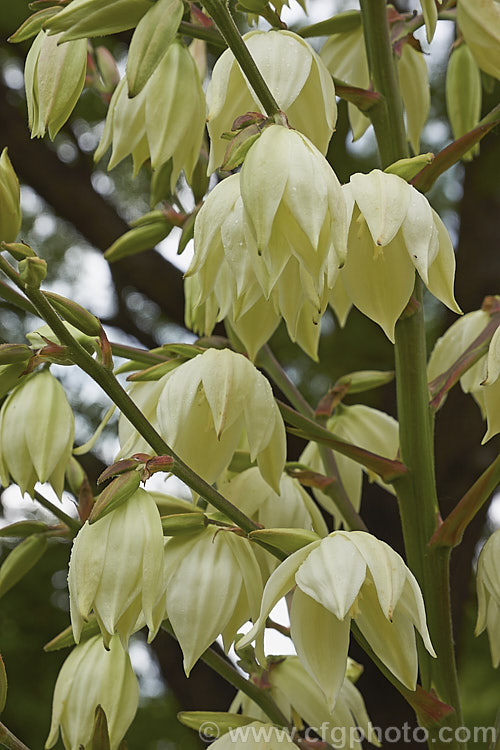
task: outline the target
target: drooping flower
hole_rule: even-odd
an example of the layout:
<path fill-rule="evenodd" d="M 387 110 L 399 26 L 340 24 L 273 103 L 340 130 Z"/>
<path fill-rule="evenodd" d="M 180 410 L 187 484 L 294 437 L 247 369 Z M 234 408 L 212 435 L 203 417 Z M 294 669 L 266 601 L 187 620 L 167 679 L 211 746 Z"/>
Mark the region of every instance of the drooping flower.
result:
<path fill-rule="evenodd" d="M 7 153 L 7 148 L 3 148 L 0 158 L 0 241 L 11 242 L 17 238 L 21 225 L 20 190 L 18 178 L 14 170 Z"/>
<path fill-rule="evenodd" d="M 434 654 L 427 627 L 423 599 L 418 583 L 399 555 L 388 545 L 365 532 L 336 531 L 324 539 L 310 544 L 294 553 L 278 566 L 265 585 L 259 618 L 255 625 L 238 643 L 239 648 L 260 636 L 272 607 L 296 584 L 290 613 L 291 635 L 301 662 L 323 691 L 329 708 L 333 708 L 344 679 L 351 622 L 353 618 L 373 650 L 397 678 L 411 690 L 415 690 L 418 668 L 415 628 L 419 631 L 429 653 Z M 259 659 L 265 661 L 260 641 L 257 641 Z"/>
<path fill-rule="evenodd" d="M 70 116 L 82 91 L 85 79 L 87 62 L 87 39 L 61 43 L 60 35 L 49 36 L 42 29 L 35 39 L 26 58 L 25 71 L 25 81 L 29 126 L 33 137 L 43 137 L 48 130 L 51 141 Z"/>
<path fill-rule="evenodd" d="M 46 744 L 46 748 L 51 748 L 56 744 L 60 730 L 63 743 L 66 750 L 78 750 L 82 747 L 88 747 L 92 739 L 95 711 L 97 706 L 101 706 L 106 715 L 111 750 L 117 749 L 133 719 L 138 708 L 139 692 L 137 680 L 131 666 L 129 655 L 123 648 L 117 636 L 113 637 L 106 650 L 100 636 L 94 636 L 73 649 L 63 664 L 55 685 L 50 732 Z"/>
<path fill-rule="evenodd" d="M 483 444 L 500 431 L 500 326 L 494 333 L 489 346 L 488 353 L 483 356 L 460 377 L 460 384 L 464 393 L 470 393 L 480 407 L 483 418 L 487 420 L 487 430 L 482 440 Z M 428 378 L 430 382 L 450 368 L 453 364 L 482 332 L 490 320 L 490 314 L 485 310 L 477 310 L 465 315 L 453 323 L 436 343 L 430 357 L 428 365 Z"/>
<path fill-rule="evenodd" d="M 5 401 L 0 412 L 0 479 L 3 486 L 8 486 L 10 476 L 20 487 L 22 493 L 27 492 L 33 496 L 35 482 L 49 482 L 59 498 L 63 492 L 65 471 L 71 456 L 74 434 L 74 417 L 62 385 L 47 369 L 25 378 L 10 394 Z"/>
<path fill-rule="evenodd" d="M 263 77 L 282 110 L 286 113 L 290 126 L 302 132 L 324 155 L 335 127 L 337 112 L 333 82 L 322 61 L 309 44 L 292 31 L 273 30 L 268 32 L 254 31 L 247 33 L 243 38 Z M 235 118 L 249 111 L 261 110 L 260 102 L 245 78 L 231 50 L 226 50 L 216 62 L 207 94 L 208 106 L 208 129 L 211 141 L 209 172 L 213 172 L 222 163 L 227 143 L 221 139 L 222 132 L 230 131 Z"/>
<path fill-rule="evenodd" d="M 126 502 L 91 525 L 85 523 L 75 539 L 71 555 L 68 578 L 71 617 L 75 642 L 79 641 L 84 622 L 93 610 L 107 645 L 117 632 L 126 647 L 130 636 L 137 628 L 138 619 L 144 620 L 149 629 L 150 638 L 154 637 L 164 616 L 164 594 L 165 590 L 163 533 L 158 509 L 152 497 L 144 490 L 138 489 Z"/>
<path fill-rule="evenodd" d="M 457 0 L 457 19 L 460 29 L 467 44 L 481 69 L 495 78 L 500 79 L 500 6 L 497 0 Z"/>
<path fill-rule="evenodd" d="M 243 437 L 247 438 L 252 462 L 256 460 L 263 478 L 277 491 L 285 460 L 285 428 L 268 381 L 245 357 L 230 350 L 209 349 L 202 354 L 184 363 L 159 381 L 163 386 L 158 401 L 157 415 L 160 431 L 165 440 L 183 460 L 209 483 L 214 482 L 229 464 Z"/>
<path fill-rule="evenodd" d="M 476 637 L 486 629 L 488 634 L 493 665 L 496 669 L 500 663 L 500 530 L 496 530 L 488 539 L 481 550 L 478 562 L 477 575 L 478 615 L 475 631 Z"/>
<path fill-rule="evenodd" d="M 336 437 L 390 459 L 395 459 L 399 446 L 399 433 L 398 422 L 388 414 L 362 404 L 347 406 L 342 404 L 337 406 L 333 415 L 328 421 L 326 426 Z M 360 509 L 363 472 L 363 468 L 360 464 L 345 456 L 335 452 L 335 456 L 340 478 L 350 500 L 356 510 Z M 301 455 L 300 462 L 310 466 L 314 470 L 320 473 L 325 473 L 318 444 L 310 441 Z M 315 487 L 313 493 L 320 504 L 334 516 L 336 527 L 345 522 L 331 498 Z M 392 486 L 385 483 L 376 475 L 367 472 L 370 480 L 378 483 L 387 491 L 394 494 Z"/>
<path fill-rule="evenodd" d="M 281 317 L 285 320 L 290 338 L 298 343 L 312 358 L 316 358 L 319 335 L 319 321 L 328 301 L 328 290 L 325 284 L 321 294 L 315 289 L 310 276 L 294 256 L 289 257 L 269 292 L 268 268 L 249 235 L 250 231 L 240 190 L 240 175 L 236 174 L 220 182 L 208 196 L 196 219 L 194 232 L 195 252 L 186 280 L 186 323 L 197 332 L 210 335 L 217 320 L 226 319 L 245 346 L 250 357 L 254 359 L 261 346 L 268 340 L 279 324 Z"/>
<path fill-rule="evenodd" d="M 350 223 L 346 263 L 341 271 L 341 278 L 347 295 L 358 309 L 380 325 L 390 340 L 394 342 L 394 326 L 408 303 L 414 287 L 416 270 L 431 293 L 454 311 L 461 312 L 454 298 L 453 291 L 455 267 L 455 257 L 450 237 L 442 221 L 423 195 L 401 178 L 395 175 L 374 170 L 368 174 L 354 174 L 344 187 Z"/>
<path fill-rule="evenodd" d="M 190 671 L 201 655 L 221 633 L 226 650 L 230 647 L 240 626 L 251 618 L 255 620 L 258 614 L 262 590 L 261 573 L 250 542 L 230 532 L 208 528 L 197 534 L 186 534 L 171 538 L 165 544 L 165 561 L 167 581 L 166 613 L 183 652 L 185 673 L 189 676 Z"/>

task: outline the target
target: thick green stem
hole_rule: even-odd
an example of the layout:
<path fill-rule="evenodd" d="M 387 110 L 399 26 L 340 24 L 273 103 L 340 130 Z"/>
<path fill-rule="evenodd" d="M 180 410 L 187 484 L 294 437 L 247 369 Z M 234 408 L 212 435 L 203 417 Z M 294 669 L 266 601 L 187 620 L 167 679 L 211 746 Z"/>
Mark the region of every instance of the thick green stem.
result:
<path fill-rule="evenodd" d="M 378 115 L 376 126 L 376 135 L 383 169 L 399 159 L 409 156 L 403 117 L 402 102 L 389 34 L 386 0 L 360 0 L 366 49 L 370 71 L 375 91 L 384 95 L 386 109 L 384 116 Z"/>
<path fill-rule="evenodd" d="M 273 96 L 245 44 L 226 4 L 221 0 L 204 0 L 203 4 L 217 26 L 222 36 L 231 50 L 268 116 L 272 116 L 280 112 L 280 108 Z"/>
<path fill-rule="evenodd" d="M 241 675 L 232 665 L 228 660 L 217 653 L 211 647 L 201 655 L 200 659 L 234 687 L 242 692 L 257 704 L 266 714 L 272 722 L 284 727 L 292 728 L 287 719 L 277 706 L 269 692 L 262 689 L 252 682 Z M 174 631 L 169 621 L 167 620 L 162 623 L 162 629 L 169 633 L 172 637 L 176 639 Z"/>
<path fill-rule="evenodd" d="M 429 549 L 428 544 L 438 525 L 439 511 L 435 481 L 432 419 L 429 404 L 426 368 L 427 363 L 421 282 L 417 281 L 415 292 L 420 305 L 416 311 L 400 319 L 396 326 L 395 350 L 398 415 L 400 434 L 400 456 L 409 471 L 393 482 L 398 498 L 407 559 L 422 588 L 426 607 L 430 633 L 438 655 L 437 659 L 432 660 L 422 646 L 419 650 L 421 676 L 423 689 L 435 688 L 440 699 L 456 709 L 449 717 L 449 725 L 455 728 L 462 724 L 453 641 L 449 588 L 449 554 L 441 549 Z M 370 71 L 375 90 L 383 95 L 387 106 L 386 126 L 376 133 L 383 167 L 409 155 L 402 112 L 402 104 L 388 26 L 386 0 L 360 0 L 365 40 Z M 467 746 L 454 738 L 448 747 L 452 750 Z"/>

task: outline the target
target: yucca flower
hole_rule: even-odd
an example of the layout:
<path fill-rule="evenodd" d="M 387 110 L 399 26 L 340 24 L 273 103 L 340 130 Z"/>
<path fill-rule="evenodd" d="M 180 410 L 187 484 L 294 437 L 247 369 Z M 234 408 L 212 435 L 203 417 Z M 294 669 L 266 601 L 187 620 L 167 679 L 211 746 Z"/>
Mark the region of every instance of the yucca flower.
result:
<path fill-rule="evenodd" d="M 20 190 L 19 181 L 8 156 L 7 152 L 7 148 L 3 148 L 0 158 L 0 241 L 11 242 L 17 238 L 21 225 Z"/>
<path fill-rule="evenodd" d="M 263 77 L 282 110 L 286 113 L 290 126 L 301 131 L 324 155 L 335 127 L 337 112 L 334 87 L 332 79 L 320 58 L 306 41 L 292 31 L 272 30 L 267 32 L 253 31 L 245 34 L 243 38 Z M 208 110 L 208 129 L 211 142 L 209 166 L 209 172 L 213 172 L 222 163 L 227 144 L 221 137 L 225 131 L 230 131 L 234 120 L 248 111 L 262 110 L 260 103 L 235 59 L 231 50 L 226 50 L 216 62 L 207 92 Z"/>
<path fill-rule="evenodd" d="M 500 79 L 500 5 L 497 0 L 457 0 L 457 21 L 464 38 L 479 66 L 482 70 L 495 78 Z"/>
<path fill-rule="evenodd" d="M 184 668 L 187 675 L 202 654 L 221 633 L 225 649 L 229 649 L 240 626 L 251 618 L 255 620 L 258 614 L 262 590 L 261 573 L 250 542 L 228 531 L 211 527 L 197 534 L 180 535 L 169 539 L 165 546 L 165 562 L 167 581 L 166 614 L 178 640 L 184 656 Z"/>
<path fill-rule="evenodd" d="M 454 298 L 453 291 L 455 268 L 455 257 L 450 237 L 439 215 L 432 209 L 425 196 L 396 175 L 374 170 L 368 174 L 354 174 L 347 185 L 343 186 L 347 204 L 350 224 L 347 257 L 341 275 L 346 294 L 357 308 L 381 326 L 389 339 L 393 342 L 395 324 L 408 303 L 414 287 L 416 269 L 429 291 L 454 312 L 461 312 Z"/>
<path fill-rule="evenodd" d="M 348 406 L 341 404 L 336 407 L 334 414 L 328 421 L 326 426 L 336 437 L 390 459 L 396 459 L 399 447 L 399 429 L 397 420 L 383 412 L 362 404 Z M 335 456 L 340 478 L 350 500 L 356 510 L 360 509 L 363 475 L 363 468 L 360 464 L 345 456 L 335 452 Z M 324 473 L 324 468 L 318 444 L 311 441 L 304 450 L 299 460 L 319 473 Z M 313 493 L 318 501 L 335 519 L 335 527 L 346 523 L 331 498 L 317 488 L 313 488 Z M 375 481 L 387 491 L 394 494 L 392 486 L 383 482 L 377 475 L 367 471 L 370 481 Z"/>
<path fill-rule="evenodd" d="M 488 539 L 481 550 L 478 562 L 477 575 L 478 616 L 475 631 L 476 636 L 480 634 L 486 629 L 488 634 L 493 665 L 496 669 L 500 663 L 500 530 L 496 530 Z"/>
<path fill-rule="evenodd" d="M 138 489 L 126 502 L 91 525 L 85 523 L 74 540 L 70 562 L 68 579 L 71 619 L 75 641 L 79 642 L 84 622 L 93 610 L 99 624 L 105 643 L 109 644 L 114 634 L 118 633 L 125 647 L 131 634 L 137 630 L 137 620 L 147 623 L 150 638 L 154 637 L 164 616 L 164 595 L 165 591 L 163 531 L 158 510 L 153 498 L 144 490 Z"/>
<path fill-rule="evenodd" d="M 57 679 L 54 692 L 50 732 L 45 747 L 50 749 L 56 744 L 60 730 L 63 743 L 66 750 L 78 750 L 83 747 L 89 747 L 92 738 L 96 706 L 101 706 L 106 715 L 111 750 L 117 749 L 136 713 L 139 699 L 139 690 L 136 678 L 131 666 L 129 655 L 123 648 L 117 636 L 113 637 L 105 649 L 101 636 L 94 636 L 74 648 L 63 664 Z"/>
<path fill-rule="evenodd" d="M 425 646 L 431 655 L 435 655 L 427 628 L 423 599 L 417 581 L 400 556 L 388 545 L 365 532 L 335 531 L 326 538 L 308 545 L 289 556 L 273 573 L 265 586 L 259 618 L 253 627 L 237 644 L 240 648 L 258 637 L 257 650 L 260 660 L 265 662 L 261 640 L 267 617 L 277 602 L 295 586 L 290 614 L 291 636 L 301 662 L 323 691 L 329 708 L 333 709 L 344 679 L 349 641 L 351 620 L 355 619 L 359 628 L 375 653 L 398 679 L 410 690 L 415 690 L 418 668 L 415 628 L 420 632 Z"/>
<path fill-rule="evenodd" d="M 230 350 L 209 349 L 179 366 L 159 381 L 163 386 L 158 398 L 157 417 L 160 431 L 165 440 L 186 463 L 209 483 L 214 482 L 229 464 L 242 439 L 247 439 L 252 461 L 256 460 L 263 478 L 277 491 L 285 461 L 286 450 L 284 425 L 268 381 L 245 357 Z"/>
<path fill-rule="evenodd" d="M 483 444 L 500 431 L 500 326 L 495 332 L 491 340 L 487 353 L 468 369 L 460 378 L 460 384 L 463 391 L 471 394 L 480 407 L 483 418 L 487 420 L 487 430 L 482 440 Z M 430 382 L 448 370 L 485 328 L 491 318 L 486 310 L 477 310 L 463 316 L 452 324 L 445 333 L 436 343 L 429 359 L 428 368 L 428 378 Z"/>
<path fill-rule="evenodd" d="M 22 493 L 28 492 L 32 497 L 36 482 L 49 482 L 60 499 L 63 491 L 65 471 L 71 456 L 74 434 L 74 418 L 64 390 L 59 381 L 46 369 L 24 378 L 5 400 L 0 413 L 0 479 L 4 487 L 9 486 L 9 475 L 19 486 Z"/>

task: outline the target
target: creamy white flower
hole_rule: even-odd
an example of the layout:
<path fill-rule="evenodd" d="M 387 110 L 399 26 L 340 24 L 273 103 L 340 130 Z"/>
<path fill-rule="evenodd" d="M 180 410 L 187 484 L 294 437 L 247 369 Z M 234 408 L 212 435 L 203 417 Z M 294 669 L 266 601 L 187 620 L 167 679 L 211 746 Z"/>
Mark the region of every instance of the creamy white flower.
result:
<path fill-rule="evenodd" d="M 277 602 L 296 584 L 290 613 L 291 635 L 301 662 L 323 691 L 330 710 L 334 706 L 345 676 L 351 619 L 354 619 L 373 650 L 398 679 L 411 690 L 415 690 L 418 668 L 415 629 L 419 630 L 428 652 L 435 656 L 427 628 L 423 599 L 418 583 L 399 555 L 388 545 L 365 532 L 336 531 L 321 541 L 314 542 L 292 554 L 273 573 L 265 586 L 259 618 L 255 625 L 238 643 L 239 648 L 249 643 L 262 633 L 268 615 Z M 257 649 L 260 661 L 265 659 L 259 639 Z"/>
<path fill-rule="evenodd" d="M 106 650 L 100 636 L 95 636 L 74 648 L 63 664 L 56 682 L 54 693 L 51 726 L 45 748 L 51 748 L 56 744 L 60 730 L 65 750 L 78 750 L 82 747 L 87 747 L 92 738 L 95 710 L 99 704 L 106 714 L 111 750 L 117 749 L 133 719 L 137 710 L 139 697 L 139 689 L 127 652 L 123 649 L 117 636 L 113 637 Z"/>
<path fill-rule="evenodd" d="M 480 634 L 486 629 L 488 634 L 493 665 L 496 669 L 500 663 L 500 530 L 496 530 L 488 539 L 481 550 L 478 562 L 477 573 L 478 614 L 475 632 L 476 636 Z"/>

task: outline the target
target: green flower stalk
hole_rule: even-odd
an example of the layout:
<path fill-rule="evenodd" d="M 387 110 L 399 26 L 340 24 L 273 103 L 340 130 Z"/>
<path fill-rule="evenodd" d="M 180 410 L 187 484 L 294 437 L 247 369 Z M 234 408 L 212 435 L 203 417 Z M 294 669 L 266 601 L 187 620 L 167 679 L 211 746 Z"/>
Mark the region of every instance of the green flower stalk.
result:
<path fill-rule="evenodd" d="M 480 635 L 486 629 L 488 633 L 493 666 L 497 668 L 500 663 L 500 530 L 496 530 L 488 539 L 481 550 L 478 562 L 477 573 L 478 614 L 475 632 L 476 636 Z"/>
<path fill-rule="evenodd" d="M 0 479 L 4 487 L 8 486 L 11 478 L 20 488 L 22 493 L 28 492 L 33 498 L 35 482 L 49 482 L 60 499 L 62 495 L 66 468 L 70 460 L 74 435 L 74 417 L 63 388 L 59 382 L 47 369 L 26 378 L 14 389 L 5 401 L 0 412 Z"/>
<path fill-rule="evenodd" d="M 52 140 L 70 116 L 82 92 L 85 80 L 87 61 L 87 39 L 63 43 L 60 36 L 49 36 L 42 30 L 35 39 L 26 58 L 25 71 L 25 83 L 28 111 L 28 119 L 32 137 L 43 137 L 47 131 Z"/>
<path fill-rule="evenodd" d="M 20 188 L 18 179 L 7 153 L 7 148 L 4 148 L 0 157 L 0 241 L 7 242 L 12 242 L 16 239 L 20 229 L 22 216 L 20 205 Z"/>
<path fill-rule="evenodd" d="M 126 502 L 91 525 L 87 522 L 75 538 L 71 555 L 68 580 L 72 624 L 75 641 L 79 642 L 84 624 L 93 610 L 99 624 L 106 646 L 110 643 L 114 634 L 118 633 L 125 649 L 131 634 L 147 624 L 150 640 L 155 636 L 164 617 L 164 602 L 165 586 L 163 556 L 163 533 L 159 513 L 153 498 L 144 490 L 138 489 Z"/>
<path fill-rule="evenodd" d="M 237 644 L 239 649 L 257 638 L 259 660 L 265 662 L 261 640 L 267 617 L 277 602 L 296 585 L 290 613 L 291 635 L 301 662 L 322 690 L 330 710 L 334 707 L 345 676 L 351 620 L 355 621 L 373 650 L 400 682 L 411 690 L 415 690 L 418 668 L 415 628 L 419 630 L 426 648 L 435 657 L 427 628 L 423 599 L 417 581 L 400 556 L 388 545 L 365 532 L 336 531 L 324 539 L 310 544 L 294 553 L 275 570 L 265 586 L 259 618 L 255 625 Z"/>
<path fill-rule="evenodd" d="M 116 750 L 121 742 L 137 711 L 139 696 L 138 684 L 130 663 L 128 653 L 124 651 L 117 636 L 113 637 L 106 650 L 100 636 L 95 636 L 73 649 L 63 664 L 55 685 L 50 732 L 45 747 L 50 749 L 56 744 L 60 730 L 63 743 L 66 750 L 78 750 L 83 747 L 88 747 L 92 739 L 96 706 L 101 706 L 106 716 L 108 728 L 110 750 Z"/>
<path fill-rule="evenodd" d="M 250 31 L 243 39 L 282 111 L 286 114 L 291 127 L 301 131 L 324 155 L 335 127 L 337 112 L 334 86 L 329 74 L 320 58 L 304 40 L 291 31 Z M 234 120 L 248 111 L 265 111 L 236 61 L 232 51 L 228 49 L 217 60 L 207 92 L 208 110 L 208 127 L 211 143 L 209 166 L 209 174 L 223 163 L 227 142 L 221 139 L 223 132 L 230 131 Z"/>

